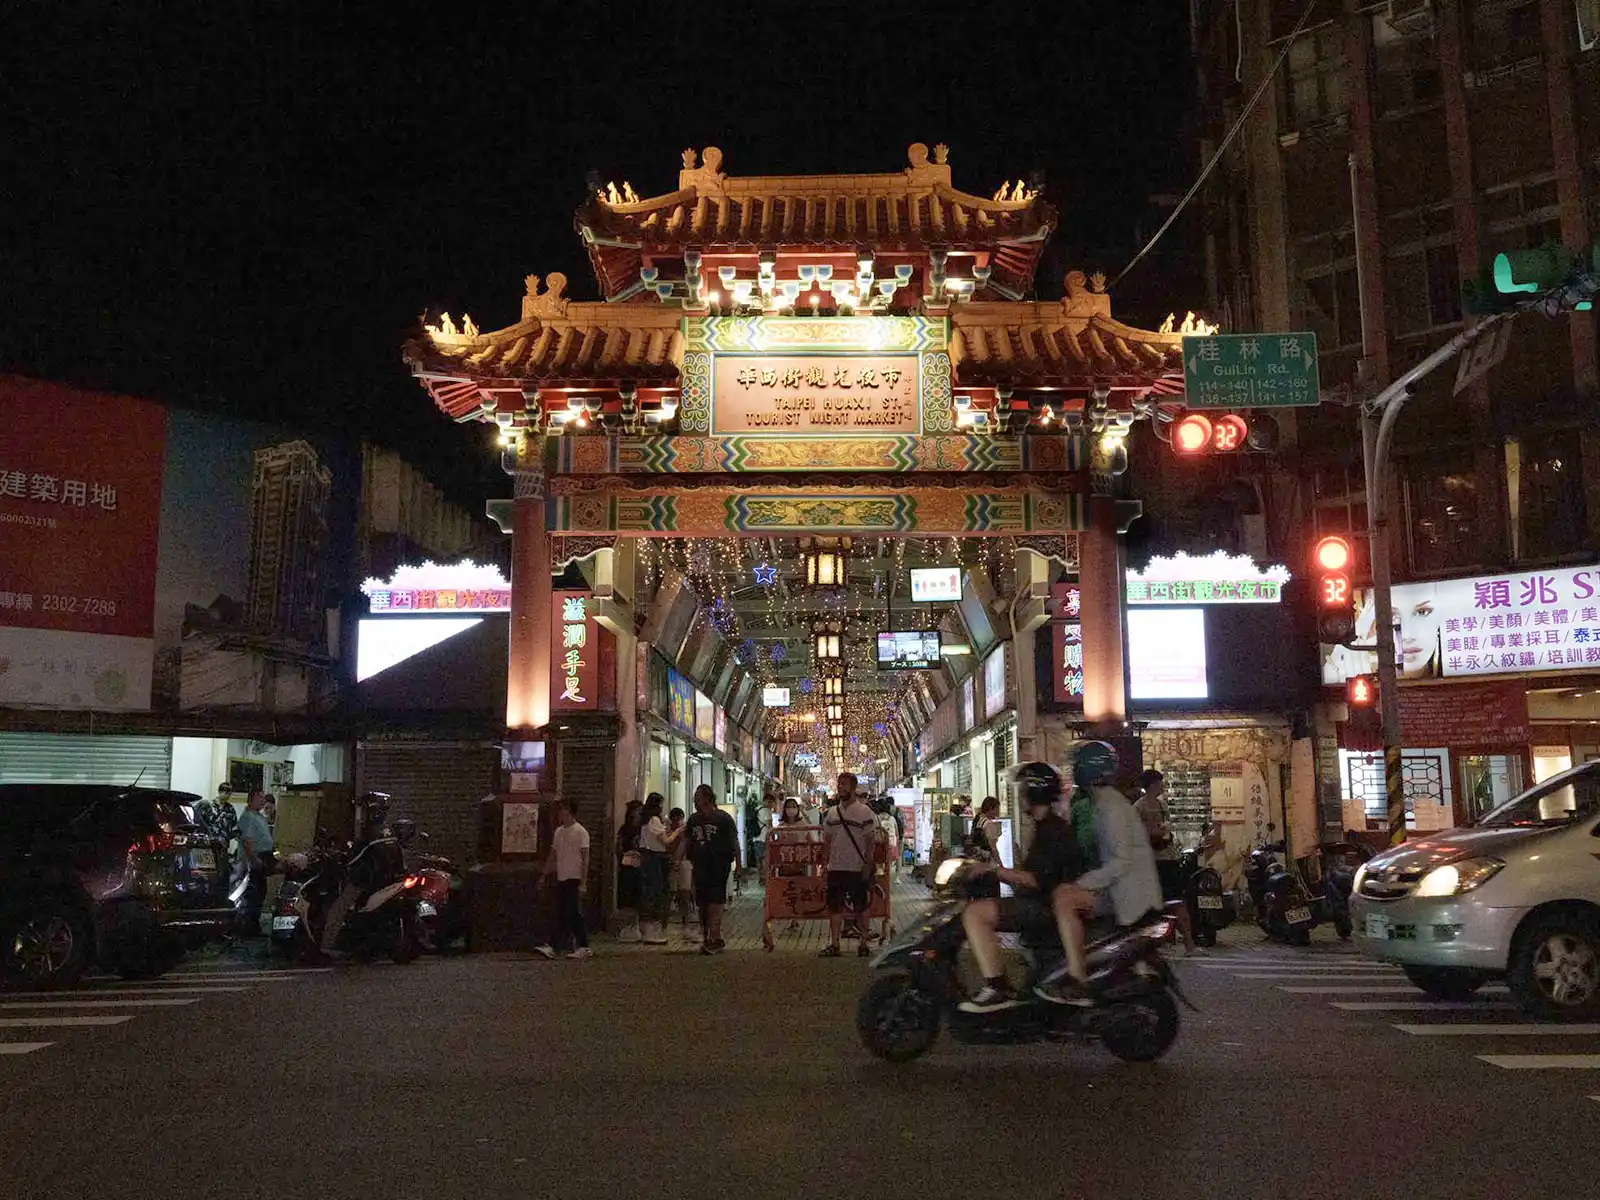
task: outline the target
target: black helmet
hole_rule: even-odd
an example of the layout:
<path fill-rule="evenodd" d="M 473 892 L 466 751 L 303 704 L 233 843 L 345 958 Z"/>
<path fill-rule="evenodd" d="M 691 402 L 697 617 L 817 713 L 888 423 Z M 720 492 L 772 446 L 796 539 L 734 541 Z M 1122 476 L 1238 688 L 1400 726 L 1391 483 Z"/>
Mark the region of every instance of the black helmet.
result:
<path fill-rule="evenodd" d="M 1022 805 L 1050 806 L 1062 797 L 1062 781 L 1060 775 L 1052 766 L 1043 762 L 1030 762 L 1019 766 L 1016 770 L 1014 779 Z"/>
<path fill-rule="evenodd" d="M 1073 751 L 1073 779 L 1078 787 L 1087 788 L 1108 783 L 1115 777 L 1118 761 L 1116 750 L 1104 741 L 1089 741 L 1079 744 Z"/>
<path fill-rule="evenodd" d="M 394 835 L 400 842 L 405 843 L 412 839 L 416 832 L 416 823 L 413 818 L 406 816 L 395 820 L 392 825 L 392 831 Z"/>

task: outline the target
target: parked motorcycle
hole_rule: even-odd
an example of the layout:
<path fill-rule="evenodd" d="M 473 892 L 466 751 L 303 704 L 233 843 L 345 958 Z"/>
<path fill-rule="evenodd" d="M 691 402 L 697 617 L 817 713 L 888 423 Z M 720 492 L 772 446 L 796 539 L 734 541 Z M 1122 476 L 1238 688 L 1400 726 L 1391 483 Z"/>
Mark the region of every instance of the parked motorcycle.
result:
<path fill-rule="evenodd" d="M 428 832 L 417 830 L 414 819 L 403 817 L 394 822 L 394 834 L 403 851 L 406 874 L 419 878 L 417 908 L 419 942 L 424 951 L 438 953 L 465 946 L 468 931 L 465 900 L 465 877 L 453 861 L 445 856 L 429 854 L 413 848 L 413 842 L 419 839 L 425 842 L 429 839 Z"/>
<path fill-rule="evenodd" d="M 1099 1042 L 1111 1053 L 1127 1061 L 1153 1061 L 1168 1051 L 1180 1030 L 1176 999 L 1188 1004 L 1158 949 L 1173 931 L 1170 919 L 1155 913 L 1131 928 L 1089 927 L 1088 969 L 1099 1003 L 1089 1008 L 1052 1003 L 1033 996 L 1032 984 L 1055 969 L 1063 954 L 1055 936 L 1026 936 L 1021 947 L 1029 971 L 1022 1004 L 985 1014 L 966 1013 L 957 1007 L 966 995 L 957 971 L 958 953 L 967 939 L 960 917 L 978 877 L 962 859 L 948 859 L 940 865 L 937 882 L 958 897 L 937 905 L 923 920 L 879 954 L 857 1010 L 857 1030 L 868 1051 L 890 1062 L 909 1062 L 929 1050 L 946 1022 L 954 1039 L 966 1044 L 1013 1044 L 1048 1041 Z"/>
<path fill-rule="evenodd" d="M 347 850 L 327 849 L 290 857 L 284 864 L 285 880 L 272 916 L 272 942 L 297 958 L 317 958 L 330 909 L 349 879 L 361 890 L 346 914 L 334 949 L 365 960 L 385 954 L 398 964 L 412 962 L 421 948 L 418 927 L 418 899 L 422 881 L 417 875 L 406 873 L 398 844 L 389 836 Z"/>
<path fill-rule="evenodd" d="M 1324 914 L 1332 921 L 1341 940 L 1349 940 L 1352 935 L 1352 922 L 1350 904 L 1356 872 L 1373 855 L 1370 849 L 1357 843 L 1347 842 L 1321 843 L 1319 850 L 1322 862 Z"/>
<path fill-rule="evenodd" d="M 1220 872 L 1202 864 L 1198 848 L 1182 852 L 1178 862 L 1184 884 L 1184 902 L 1188 910 L 1193 940 L 1197 946 L 1210 947 L 1216 944 L 1218 931 L 1232 924 L 1237 916 L 1236 906 L 1232 897 L 1225 893 Z"/>
<path fill-rule="evenodd" d="M 1270 939 L 1301 947 L 1310 944 L 1312 930 L 1318 923 L 1318 902 L 1307 893 L 1296 872 L 1292 870 L 1278 857 L 1286 851 L 1284 841 L 1280 840 L 1253 848 L 1246 861 L 1244 874 L 1255 911 L 1257 924 Z"/>

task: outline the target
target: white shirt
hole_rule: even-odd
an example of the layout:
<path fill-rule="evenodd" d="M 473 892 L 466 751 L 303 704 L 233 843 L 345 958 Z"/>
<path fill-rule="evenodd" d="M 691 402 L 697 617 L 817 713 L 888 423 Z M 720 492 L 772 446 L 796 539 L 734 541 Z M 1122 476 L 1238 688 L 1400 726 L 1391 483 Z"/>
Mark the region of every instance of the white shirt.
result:
<path fill-rule="evenodd" d="M 658 816 L 654 816 L 642 827 L 640 835 L 640 844 L 642 849 L 658 853 L 666 853 L 667 849 L 665 839 L 666 831 L 662 819 Z"/>
<path fill-rule="evenodd" d="M 871 854 L 877 831 L 876 816 L 865 803 L 858 799 L 841 809 L 838 805 L 827 810 L 824 823 L 829 844 L 828 871 L 860 873 L 865 865 L 862 854 Z"/>
<path fill-rule="evenodd" d="M 552 852 L 556 862 L 555 872 L 558 880 L 583 880 L 583 857 L 590 845 L 590 837 L 586 829 L 579 823 L 575 821 L 570 824 L 557 825 L 552 840 Z"/>

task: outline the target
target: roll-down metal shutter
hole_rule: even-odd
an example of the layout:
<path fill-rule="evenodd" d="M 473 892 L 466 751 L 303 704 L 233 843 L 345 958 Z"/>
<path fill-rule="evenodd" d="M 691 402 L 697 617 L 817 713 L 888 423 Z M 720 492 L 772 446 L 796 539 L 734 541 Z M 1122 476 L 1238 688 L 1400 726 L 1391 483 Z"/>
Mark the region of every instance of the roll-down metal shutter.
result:
<path fill-rule="evenodd" d="M 359 744 L 357 755 L 357 792 L 378 791 L 392 795 L 391 817 L 411 816 L 420 830 L 429 833 L 426 852 L 450 856 L 462 867 L 476 860 L 478 801 L 495 790 L 499 756 L 496 745 L 477 742 L 376 742 Z"/>
<path fill-rule="evenodd" d="M 0 733 L 0 784 L 78 782 L 132 785 L 137 781 L 143 787 L 166 788 L 170 786 L 172 739 L 164 737 L 114 735 L 22 733 Z"/>

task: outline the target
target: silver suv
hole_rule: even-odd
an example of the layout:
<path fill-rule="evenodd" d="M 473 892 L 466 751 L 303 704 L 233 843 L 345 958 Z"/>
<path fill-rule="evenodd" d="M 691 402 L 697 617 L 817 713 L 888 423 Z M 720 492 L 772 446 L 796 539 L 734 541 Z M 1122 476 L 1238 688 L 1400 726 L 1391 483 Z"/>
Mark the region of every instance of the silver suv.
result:
<path fill-rule="evenodd" d="M 1554 776 L 1482 817 L 1472 826 L 1417 838 L 1368 862 L 1355 876 L 1352 910 L 1356 946 L 1369 956 L 1401 965 L 1409 979 L 1432 998 L 1447 999 L 1469 996 L 1491 978 L 1506 977 L 1515 998 L 1529 1013 L 1545 1019 L 1590 1019 L 1600 1016 L 1600 761 L 1593 761 Z"/>

